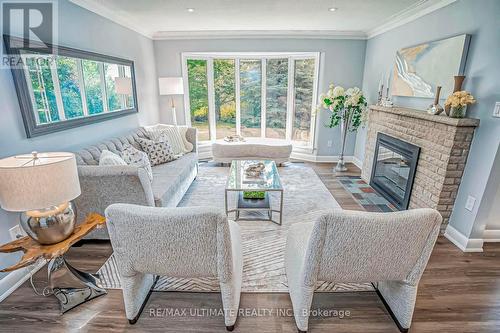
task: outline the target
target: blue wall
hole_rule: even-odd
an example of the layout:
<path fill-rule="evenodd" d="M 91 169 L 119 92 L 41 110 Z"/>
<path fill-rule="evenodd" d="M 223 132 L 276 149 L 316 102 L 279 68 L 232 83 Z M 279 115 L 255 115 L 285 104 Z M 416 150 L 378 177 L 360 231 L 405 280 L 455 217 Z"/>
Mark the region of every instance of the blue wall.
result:
<path fill-rule="evenodd" d="M 0 69 L 0 158 L 21 153 L 26 153 L 36 150 L 42 151 L 57 150 L 72 150 L 108 137 L 121 134 L 139 126 L 151 124 L 158 122 L 158 104 L 157 81 L 152 40 L 145 37 L 133 31 L 116 24 L 102 17 L 66 1 L 58 1 L 59 44 L 66 46 L 129 59 L 135 61 L 139 113 L 99 123 L 35 138 L 27 139 L 24 129 L 11 71 L 7 69 Z M 0 243 L 2 244 L 10 240 L 8 229 L 18 223 L 18 215 L 0 210 Z M 17 260 L 19 254 L 0 254 L 0 267 L 7 266 Z M 0 273 L 0 278 L 6 274 Z"/>
<path fill-rule="evenodd" d="M 319 75 L 319 93 L 326 93 L 329 84 L 333 82 L 337 85 L 348 87 L 356 86 L 361 87 L 362 83 L 366 44 L 366 40 L 320 39 L 222 39 L 180 40 L 160 40 L 154 42 L 155 47 L 156 65 L 159 77 L 166 76 L 181 76 L 181 52 L 321 52 Z M 316 129 L 317 137 L 317 155 L 324 156 L 339 155 L 339 148 L 340 132 L 339 128 L 331 129 L 324 126 L 328 121 L 329 114 L 323 109 L 320 113 Z M 350 133 L 346 147 L 346 155 L 352 155 L 354 151 L 355 139 L 355 133 Z M 160 105 L 160 111 L 162 115 L 169 115 L 168 99 L 163 95 Z M 177 120 L 181 123 L 185 118 L 181 98 L 177 102 Z M 332 147 L 327 146 L 328 139 L 333 141 Z M 161 119 L 167 123 L 171 119 Z"/>
<path fill-rule="evenodd" d="M 387 73 L 393 66 L 396 51 L 400 48 L 465 33 L 472 35 L 465 73 L 466 79 L 463 88 L 471 92 L 477 99 L 477 103 L 469 108 L 468 117 L 478 118 L 482 121 L 476 131 L 462 181 L 449 224 L 466 236 L 472 238 L 481 238 L 484 227 L 481 223 L 474 224 L 482 200 L 493 200 L 493 198 L 483 197 L 490 173 L 494 172 L 493 166 L 500 139 L 500 118 L 491 117 L 496 100 L 500 102 L 500 0 L 460 0 L 409 23 L 368 40 L 363 82 L 363 89 L 371 103 L 376 103 L 378 83 L 383 73 Z M 432 100 L 423 98 L 394 97 L 394 105 L 425 109 Z M 366 131 L 358 131 L 355 156 L 363 161 Z M 472 212 L 465 210 L 464 206 L 469 194 L 478 199 Z"/>

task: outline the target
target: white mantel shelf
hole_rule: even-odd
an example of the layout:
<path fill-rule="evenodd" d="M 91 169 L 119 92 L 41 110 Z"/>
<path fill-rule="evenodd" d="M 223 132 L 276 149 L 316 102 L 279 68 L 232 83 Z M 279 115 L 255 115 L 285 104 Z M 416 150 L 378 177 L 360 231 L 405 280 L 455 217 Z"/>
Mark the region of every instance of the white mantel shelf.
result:
<path fill-rule="evenodd" d="M 451 118 L 445 115 L 444 112 L 440 115 L 433 115 L 429 114 L 424 110 L 413 109 L 395 106 L 391 107 L 387 107 L 375 105 L 371 105 L 368 107 L 372 110 L 400 115 L 403 116 L 435 122 L 457 127 L 477 127 L 479 124 L 479 119 L 471 118 Z"/>

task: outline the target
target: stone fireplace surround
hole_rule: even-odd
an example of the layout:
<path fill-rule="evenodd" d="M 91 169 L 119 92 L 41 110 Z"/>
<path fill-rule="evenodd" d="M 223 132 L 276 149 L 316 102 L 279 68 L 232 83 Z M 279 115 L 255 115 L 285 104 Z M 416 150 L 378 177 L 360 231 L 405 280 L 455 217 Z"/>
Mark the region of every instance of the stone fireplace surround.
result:
<path fill-rule="evenodd" d="M 437 209 L 443 217 L 442 231 L 444 232 L 452 211 L 467 159 L 475 128 L 479 125 L 479 120 L 470 118 L 457 119 L 444 116 L 431 115 L 422 110 L 418 110 L 399 107 L 370 106 L 365 154 L 362 170 L 362 179 L 369 183 L 372 169 L 377 137 L 377 133 L 381 132 L 418 146 L 421 148 L 408 209 L 428 207 Z"/>

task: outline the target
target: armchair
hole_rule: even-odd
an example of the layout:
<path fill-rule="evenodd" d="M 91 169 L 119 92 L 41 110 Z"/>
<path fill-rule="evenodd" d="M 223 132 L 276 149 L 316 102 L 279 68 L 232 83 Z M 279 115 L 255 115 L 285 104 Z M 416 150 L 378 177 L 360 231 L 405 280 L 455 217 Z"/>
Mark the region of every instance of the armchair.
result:
<path fill-rule="evenodd" d="M 308 331 L 308 316 L 317 280 L 341 283 L 361 283 L 372 282 L 382 300 L 401 331 L 406 332 L 410 327 L 416 299 L 418 284 L 426 266 L 439 232 L 442 216 L 434 209 L 415 209 L 406 211 L 387 213 L 360 212 L 341 210 L 326 212 L 312 223 L 298 223 L 290 228 L 287 239 L 285 257 L 285 265 L 290 294 L 297 326 L 300 332 Z"/>
<path fill-rule="evenodd" d="M 236 322 L 239 305 L 242 279 L 242 259 L 240 227 L 233 221 L 228 221 L 225 215 L 215 209 L 206 207 L 166 208 L 150 207 L 127 204 L 113 204 L 106 209 L 105 213 L 108 223 L 108 230 L 116 259 L 122 285 L 126 316 L 132 325 L 137 321 L 155 284 L 155 276 L 186 277 L 218 277 L 220 286 L 227 330 L 232 331 Z"/>

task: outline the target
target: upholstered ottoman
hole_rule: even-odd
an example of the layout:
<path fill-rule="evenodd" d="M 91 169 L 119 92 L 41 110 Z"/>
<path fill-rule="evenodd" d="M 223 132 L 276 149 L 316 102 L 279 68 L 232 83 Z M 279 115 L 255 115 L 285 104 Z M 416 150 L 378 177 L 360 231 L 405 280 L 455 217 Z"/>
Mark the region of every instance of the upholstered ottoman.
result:
<path fill-rule="evenodd" d="M 262 159 L 273 160 L 278 164 L 279 164 L 289 161 L 292 150 L 292 146 L 291 142 L 284 140 L 253 138 L 249 138 L 242 142 L 227 142 L 223 140 L 218 140 L 212 144 L 212 154 L 214 162 L 223 163 L 229 163 L 233 160 L 243 160 Z"/>

